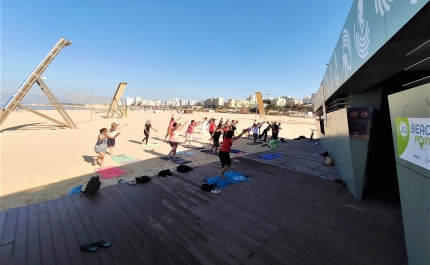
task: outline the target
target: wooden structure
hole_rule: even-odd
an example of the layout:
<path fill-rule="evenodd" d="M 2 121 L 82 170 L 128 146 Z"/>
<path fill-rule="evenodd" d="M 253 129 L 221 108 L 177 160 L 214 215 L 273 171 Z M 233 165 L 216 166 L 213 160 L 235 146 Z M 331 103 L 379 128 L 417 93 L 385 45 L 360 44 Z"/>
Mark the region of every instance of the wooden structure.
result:
<path fill-rule="evenodd" d="M 257 109 L 256 113 L 258 112 L 259 116 L 260 114 L 260 119 L 262 119 L 266 120 L 266 115 L 265 111 L 264 104 L 261 92 L 255 92 L 256 97 Z"/>
<path fill-rule="evenodd" d="M 123 102 L 121 102 L 121 98 L 124 91 L 128 83 L 124 82 L 120 82 L 113 98 L 105 118 L 109 118 L 114 117 L 115 112 L 120 118 L 127 116 L 125 111 L 124 110 L 125 106 Z"/>
<path fill-rule="evenodd" d="M 47 55 L 42 61 L 35 69 L 20 86 L 17 91 L 8 101 L 4 106 L 0 115 L 0 125 L 4 122 L 10 113 L 16 109 L 17 106 L 32 113 L 47 119 L 53 122 L 66 127 L 71 128 L 78 128 L 73 121 L 43 81 L 41 76 L 45 70 L 57 55 L 62 49 L 64 47 L 71 45 L 73 41 L 68 41 L 62 37 L 51 51 Z M 52 104 L 55 109 L 59 112 L 63 119 L 64 119 L 65 123 L 57 120 L 53 118 L 41 113 L 26 107 L 21 104 L 21 101 L 36 82 L 43 92 Z"/>
<path fill-rule="evenodd" d="M 0 212 L 0 259 L 3 264 L 66 264 L 191 264 L 195 265 L 236 264 L 266 265 L 271 264 L 373 264 L 407 264 L 402 218 L 399 204 L 379 200 L 356 201 L 344 185 L 314 176 L 314 167 L 320 167 L 321 171 L 335 171 L 334 167 L 325 167 L 319 162 L 324 157 L 311 155 L 320 145 L 310 145 L 308 141 L 291 141 L 279 144 L 279 151 L 289 158 L 289 164 L 273 160 L 262 163 L 256 154 L 233 160 L 232 169 L 250 176 L 250 181 L 231 185 L 218 194 L 201 191 L 200 186 L 204 179 L 217 175 L 220 168 L 219 162 L 195 167 L 193 171 L 186 173 L 175 172 L 172 178 L 153 177 L 151 182 L 136 185 L 120 184 L 102 188 L 97 194 L 81 198 L 78 194 Z M 95 253 L 81 252 L 78 245 L 96 241 L 101 239 L 112 242 L 110 248 L 99 248 Z"/>

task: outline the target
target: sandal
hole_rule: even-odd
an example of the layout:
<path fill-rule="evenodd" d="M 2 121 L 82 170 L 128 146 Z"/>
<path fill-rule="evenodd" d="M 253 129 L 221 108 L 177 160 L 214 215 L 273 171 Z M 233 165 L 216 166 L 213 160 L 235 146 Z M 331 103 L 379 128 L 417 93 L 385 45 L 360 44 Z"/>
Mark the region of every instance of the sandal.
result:
<path fill-rule="evenodd" d="M 92 246 L 97 248 L 98 247 L 108 247 L 112 244 L 111 243 L 103 240 L 99 240 L 99 241 L 91 243 L 89 244 Z M 86 245 L 88 245 L 87 243 Z"/>
<path fill-rule="evenodd" d="M 132 181 L 128 181 L 126 182 L 130 185 L 136 185 L 137 181 L 135 180 L 130 180 Z"/>
<path fill-rule="evenodd" d="M 97 250 L 98 249 L 97 246 L 93 245 L 93 243 L 88 243 L 90 244 L 83 244 L 80 246 L 80 250 L 85 251 L 93 252 Z"/>

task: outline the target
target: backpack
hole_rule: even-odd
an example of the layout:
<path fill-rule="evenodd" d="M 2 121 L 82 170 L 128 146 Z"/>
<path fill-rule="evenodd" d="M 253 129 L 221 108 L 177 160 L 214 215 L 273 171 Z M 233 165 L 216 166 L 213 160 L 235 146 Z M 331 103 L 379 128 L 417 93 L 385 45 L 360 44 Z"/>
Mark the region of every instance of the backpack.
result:
<path fill-rule="evenodd" d="M 159 178 L 160 177 L 172 176 L 173 175 L 170 170 L 171 169 L 167 169 L 165 170 L 161 170 L 158 174 Z"/>
<path fill-rule="evenodd" d="M 185 165 L 180 165 L 177 167 L 177 171 L 181 173 L 186 173 L 193 170 L 193 168 L 189 166 Z"/>
<path fill-rule="evenodd" d="M 215 187 L 215 185 L 207 184 L 202 184 L 201 186 L 201 190 L 209 192 Z"/>
<path fill-rule="evenodd" d="M 136 183 L 141 184 L 148 182 L 152 179 L 151 178 L 147 176 L 143 176 L 139 177 L 137 177 L 135 178 L 136 182 Z"/>
<path fill-rule="evenodd" d="M 93 194 L 97 193 L 101 185 L 101 183 L 98 176 L 93 176 L 89 181 L 86 186 L 85 190 L 80 192 L 82 193 L 81 196 L 82 197 L 89 194 Z"/>

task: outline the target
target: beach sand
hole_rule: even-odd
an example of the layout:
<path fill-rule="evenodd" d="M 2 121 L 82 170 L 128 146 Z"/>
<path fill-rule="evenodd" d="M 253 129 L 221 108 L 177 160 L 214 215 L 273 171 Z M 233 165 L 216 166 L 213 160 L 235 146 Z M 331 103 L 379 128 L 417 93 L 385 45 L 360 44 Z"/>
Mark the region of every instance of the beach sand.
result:
<path fill-rule="evenodd" d="M 255 117 L 255 114 L 233 114 L 198 112 L 191 114 L 178 114 L 174 111 L 167 111 L 159 114 L 149 113 L 130 112 L 127 118 L 104 118 L 102 113 L 92 113 L 92 119 L 90 110 L 73 110 L 67 111 L 79 129 L 71 129 L 59 126 L 52 122 L 28 112 L 12 112 L 1 127 L 0 141 L 1 153 L 0 210 L 31 204 L 64 196 L 75 186 L 80 185 L 84 188 L 91 176 L 96 176 L 93 158 L 97 156 L 93 149 L 100 129 L 104 127 L 109 128 L 112 122 L 129 125 L 118 131 L 122 133 L 116 140 L 114 155 L 124 154 L 141 160 L 130 164 L 124 165 L 114 162 L 110 155 L 106 155 L 104 166 L 117 166 L 127 174 L 110 179 L 101 179 L 102 187 L 117 183 L 119 179 L 132 180 L 136 177 L 144 175 L 151 176 L 164 169 L 176 169 L 176 164 L 160 159 L 170 151 L 170 145 L 163 141 L 171 115 L 183 122 L 192 120 L 201 121 L 205 116 L 209 117 L 239 120 L 238 131 L 251 126 Z M 281 128 L 280 137 L 292 139 L 302 135 L 309 137 L 311 130 L 315 128 L 315 118 L 304 118 L 269 116 L 267 120 L 281 122 Z M 217 156 L 204 154 L 198 150 L 190 150 L 181 146 L 178 150 L 188 150 L 196 154 L 192 156 L 178 156 L 194 162 L 187 164 L 193 166 L 219 161 Z M 250 153 L 264 151 L 268 148 L 260 145 L 248 145 L 251 141 L 244 137 L 234 143 L 233 148 Z M 159 143 L 155 148 L 139 144 L 144 137 L 143 128 L 147 119 L 151 120 L 153 126 L 158 132 L 152 130 L 149 143 Z M 201 124 L 195 128 L 194 137 L 200 138 L 193 145 L 200 147 L 208 147 L 209 134 L 199 134 Z M 60 116 L 55 110 L 39 111 L 62 121 Z M 186 127 L 179 134 L 184 135 Z M 232 153 L 232 158 L 239 156 Z"/>

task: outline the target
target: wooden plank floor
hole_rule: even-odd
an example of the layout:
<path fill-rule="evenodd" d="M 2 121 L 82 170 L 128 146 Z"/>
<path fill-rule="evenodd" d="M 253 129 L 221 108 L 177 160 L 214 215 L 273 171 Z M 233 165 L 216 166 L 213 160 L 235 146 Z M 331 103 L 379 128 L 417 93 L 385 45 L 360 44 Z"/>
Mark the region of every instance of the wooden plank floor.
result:
<path fill-rule="evenodd" d="M 95 195 L 82 198 L 78 195 L 74 195 L 0 212 L 0 260 L 2 265 L 11 264 L 184 264 L 380 264 L 407 264 L 406 253 L 400 208 L 367 202 L 355 201 L 343 185 L 302 172 L 240 157 L 234 159 L 232 169 L 250 176 L 252 181 L 231 185 L 216 194 L 201 191 L 199 187 L 204 179 L 217 175 L 219 162 L 197 167 L 191 172 L 184 174 L 175 172 L 173 177 L 160 178 L 154 177 L 151 182 L 132 186 L 120 184 L 103 188 Z M 95 253 L 81 252 L 78 245 L 99 240 L 111 241 L 111 247 L 98 249 Z"/>

